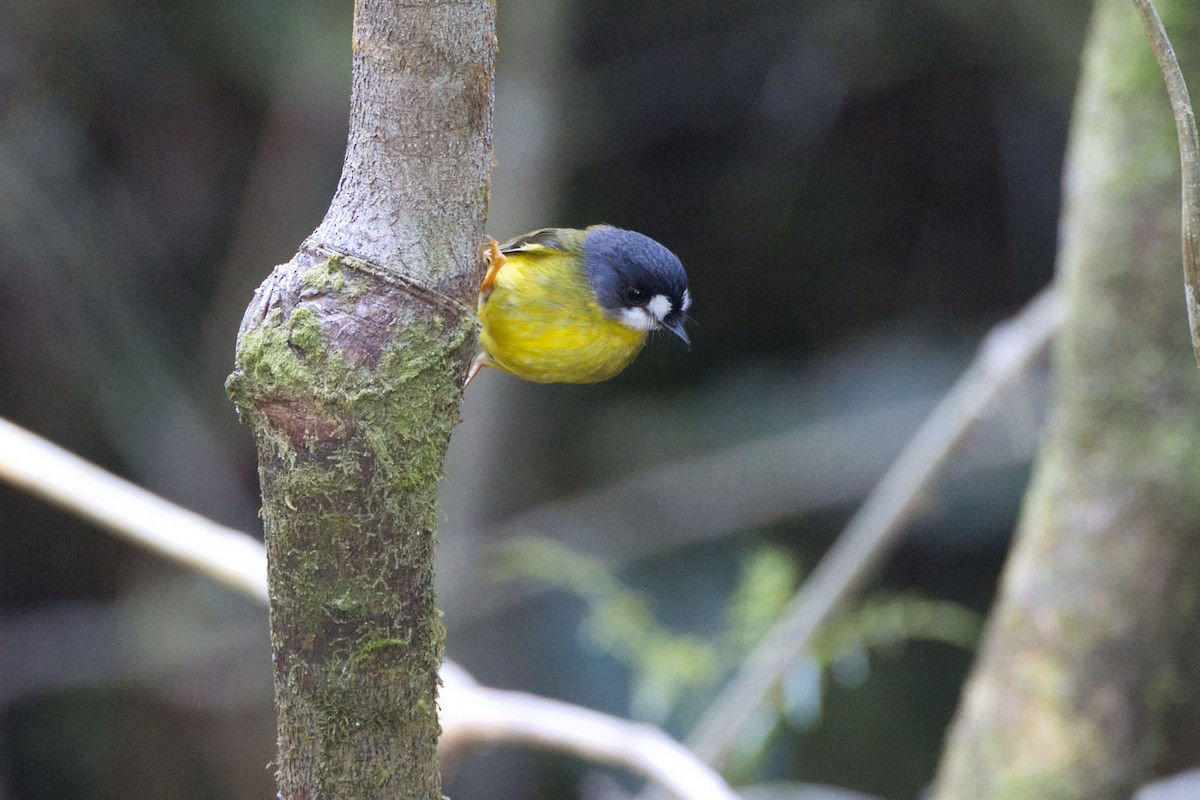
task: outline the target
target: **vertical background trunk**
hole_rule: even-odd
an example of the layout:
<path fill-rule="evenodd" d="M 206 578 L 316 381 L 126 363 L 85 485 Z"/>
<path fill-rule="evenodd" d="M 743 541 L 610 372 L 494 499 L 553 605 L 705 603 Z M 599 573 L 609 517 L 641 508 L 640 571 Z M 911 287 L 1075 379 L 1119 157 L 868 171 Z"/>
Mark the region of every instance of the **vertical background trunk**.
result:
<path fill-rule="evenodd" d="M 485 215 L 491 152 L 491 92 L 494 56 L 493 5 L 487 0 L 450 3 L 364 0 L 356 5 L 351 125 L 342 178 L 327 217 L 290 262 L 277 268 L 255 295 L 242 324 L 229 391 L 257 440 L 268 553 L 278 735 L 278 781 L 281 797 L 441 798 L 435 699 L 442 640 L 433 595 L 433 555 L 437 483 L 475 337 L 470 297 Z"/>
<path fill-rule="evenodd" d="M 1200 510 L 1200 381 L 1190 349 L 1180 270 L 1180 194 L 1175 130 L 1159 74 L 1137 15 L 1128 0 L 1100 0 L 1095 7 L 1077 100 L 1066 170 L 1059 280 L 1068 314 L 1056 351 L 1057 400 L 985 643 L 963 699 L 943 757 L 934 798 L 1009 798 L 1125 798 L 1163 756 L 1164 728 L 1182 693 L 1180 643 L 1196 634 Z M 1192 1 L 1174 0 L 1158 4 L 1187 74 L 1194 78 L 1200 46 L 1200 18 Z"/>

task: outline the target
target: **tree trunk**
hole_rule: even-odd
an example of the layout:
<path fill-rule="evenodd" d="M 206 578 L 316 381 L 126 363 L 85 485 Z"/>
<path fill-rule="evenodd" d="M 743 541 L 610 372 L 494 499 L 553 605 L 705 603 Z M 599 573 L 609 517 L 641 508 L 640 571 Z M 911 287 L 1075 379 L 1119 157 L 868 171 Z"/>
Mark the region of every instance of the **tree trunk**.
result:
<path fill-rule="evenodd" d="M 1098 0 L 1092 20 L 1069 146 L 1058 279 L 1068 314 L 1055 353 L 1059 394 L 987 635 L 948 741 L 936 783 L 934 800 L 1127 798 L 1162 756 L 1164 727 L 1182 695 L 1180 650 L 1195 633 L 1200 582 L 1200 380 L 1190 348 L 1180 269 L 1180 189 L 1174 125 L 1159 74 L 1137 15 L 1128 0 Z M 1163 0 L 1159 9 L 1191 76 L 1200 54 L 1200 18 L 1193 0 Z"/>
<path fill-rule="evenodd" d="M 477 284 L 490 163 L 495 6 L 488 0 L 453 3 L 362 0 L 356 5 L 350 133 L 341 182 L 324 220 L 289 263 L 277 267 L 256 293 L 242 323 L 229 391 L 257 444 L 268 557 L 278 733 L 278 785 L 282 798 L 439 798 L 436 691 L 443 638 L 433 598 L 433 556 L 437 484 L 466 369 L 474 348 L 473 286 Z"/>

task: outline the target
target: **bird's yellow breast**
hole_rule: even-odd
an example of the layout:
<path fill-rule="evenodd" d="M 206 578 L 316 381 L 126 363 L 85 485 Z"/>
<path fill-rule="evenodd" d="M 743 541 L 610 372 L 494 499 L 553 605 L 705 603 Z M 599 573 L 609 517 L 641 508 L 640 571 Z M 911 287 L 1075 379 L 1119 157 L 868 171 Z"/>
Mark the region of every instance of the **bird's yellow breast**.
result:
<path fill-rule="evenodd" d="M 647 333 L 624 325 L 606 316 L 594 298 L 578 257 L 551 249 L 531 252 L 511 252 L 497 273 L 491 291 L 479 298 L 479 316 L 482 327 L 479 339 L 493 366 L 526 380 L 541 382 L 594 383 L 617 375 L 635 358 L 645 344 Z"/>

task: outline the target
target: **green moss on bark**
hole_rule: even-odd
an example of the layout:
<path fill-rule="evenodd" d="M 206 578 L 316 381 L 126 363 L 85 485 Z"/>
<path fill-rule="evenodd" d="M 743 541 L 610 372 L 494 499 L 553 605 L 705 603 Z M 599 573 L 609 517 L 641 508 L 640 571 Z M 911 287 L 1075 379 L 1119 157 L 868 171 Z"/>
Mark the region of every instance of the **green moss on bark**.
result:
<path fill-rule="evenodd" d="M 345 332 L 380 328 L 346 316 L 374 319 L 357 298 L 371 297 L 378 307 L 396 309 L 396 298 L 359 291 L 369 275 L 336 281 L 327 261 L 313 268 L 288 267 L 296 285 L 323 287 L 322 296 L 269 308 L 240 338 L 229 390 L 258 440 L 272 600 L 272 638 L 281 721 L 280 758 L 304 760 L 279 771 L 283 796 L 302 790 L 285 782 L 297 774 L 337 797 L 421 797 L 411 789 L 421 774 L 405 744 L 423 727 L 425 748 L 433 748 L 438 732 L 434 701 L 443 641 L 432 591 L 437 489 L 447 442 L 456 417 L 464 366 L 476 327 L 471 317 L 451 322 L 420 308 L 394 311 L 382 347 L 364 349 Z M 344 758 L 365 749 L 374 761 L 369 788 L 345 784 L 345 776 L 356 772 Z"/>
<path fill-rule="evenodd" d="M 346 280 L 342 265 L 339 259 L 331 256 L 303 273 L 301 277 L 302 284 L 315 291 L 326 291 L 341 292 L 345 286 Z"/>

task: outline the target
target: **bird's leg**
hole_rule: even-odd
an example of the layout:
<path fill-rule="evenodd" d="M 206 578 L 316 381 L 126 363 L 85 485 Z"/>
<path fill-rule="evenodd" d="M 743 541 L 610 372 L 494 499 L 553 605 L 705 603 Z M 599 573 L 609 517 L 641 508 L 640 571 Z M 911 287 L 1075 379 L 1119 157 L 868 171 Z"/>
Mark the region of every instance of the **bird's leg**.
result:
<path fill-rule="evenodd" d="M 486 300 L 492 289 L 497 275 L 501 267 L 505 264 L 507 259 L 500 250 L 498 242 L 494 239 L 489 237 L 489 243 L 484 251 L 483 256 L 488 266 L 485 276 L 480 287 L 480 298 Z"/>
<path fill-rule="evenodd" d="M 486 301 L 494 285 L 495 280 L 500 268 L 505 264 L 507 259 L 500 250 L 499 244 L 494 238 L 488 237 L 488 244 L 483 250 L 483 257 L 487 265 L 487 270 L 479 291 L 480 302 Z M 491 363 L 490 359 L 486 353 L 481 351 L 471 363 L 463 387 L 464 391 L 480 371 Z"/>
<path fill-rule="evenodd" d="M 490 363 L 486 354 L 481 352 L 472 362 L 469 368 L 467 376 L 463 386 L 464 391 L 469 386 L 472 381 L 481 370 Z"/>

